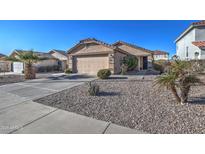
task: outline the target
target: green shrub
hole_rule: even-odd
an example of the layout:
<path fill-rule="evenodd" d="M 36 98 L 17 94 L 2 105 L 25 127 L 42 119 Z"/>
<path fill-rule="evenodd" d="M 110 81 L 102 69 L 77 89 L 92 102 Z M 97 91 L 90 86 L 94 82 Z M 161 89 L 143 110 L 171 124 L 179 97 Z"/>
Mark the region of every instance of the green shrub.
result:
<path fill-rule="evenodd" d="M 101 79 L 106 79 L 111 75 L 111 71 L 108 69 L 102 69 L 98 71 L 97 76 Z"/>
<path fill-rule="evenodd" d="M 164 66 L 163 68 L 162 64 L 156 63 L 154 61 L 153 66 L 153 67 L 155 70 L 160 72 L 160 74 L 164 72 Z"/>
<path fill-rule="evenodd" d="M 68 68 L 68 69 L 65 70 L 66 75 L 67 74 L 71 74 L 72 72 L 72 70 Z"/>
<path fill-rule="evenodd" d="M 158 71 L 160 72 L 160 74 L 164 73 L 165 71 L 166 73 L 171 63 L 169 61 L 161 60 L 157 60 L 159 61 L 154 61 L 153 64 L 153 68 Z"/>
<path fill-rule="evenodd" d="M 99 85 L 95 84 L 97 83 L 88 82 L 88 93 L 90 96 L 94 96 L 98 95 L 99 91 Z"/>
<path fill-rule="evenodd" d="M 122 64 L 127 65 L 128 69 L 127 67 L 128 71 L 132 71 L 133 70 L 137 67 L 138 63 L 138 61 L 137 57 L 133 56 L 129 56 L 131 55 L 124 57 Z"/>

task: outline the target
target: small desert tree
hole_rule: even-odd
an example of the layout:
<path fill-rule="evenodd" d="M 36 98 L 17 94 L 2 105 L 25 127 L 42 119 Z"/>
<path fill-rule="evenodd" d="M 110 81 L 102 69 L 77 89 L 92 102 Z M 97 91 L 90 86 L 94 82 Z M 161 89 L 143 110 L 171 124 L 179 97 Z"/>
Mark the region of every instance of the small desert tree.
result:
<path fill-rule="evenodd" d="M 129 55 L 125 57 L 124 57 L 121 63 L 121 74 L 124 74 L 128 71 L 133 71 L 138 65 L 138 60 L 136 56 L 133 56 Z"/>
<path fill-rule="evenodd" d="M 199 79 L 197 77 L 198 71 L 194 71 L 198 69 L 195 69 L 194 67 L 190 62 L 186 61 L 174 60 L 169 67 L 169 70 L 164 74 L 156 78 L 155 85 L 159 85 L 161 87 L 166 87 L 166 88 L 171 90 L 176 99 L 176 101 L 182 104 L 186 103 L 188 99 L 188 96 L 191 86 L 195 85 L 197 83 L 201 83 Z"/>

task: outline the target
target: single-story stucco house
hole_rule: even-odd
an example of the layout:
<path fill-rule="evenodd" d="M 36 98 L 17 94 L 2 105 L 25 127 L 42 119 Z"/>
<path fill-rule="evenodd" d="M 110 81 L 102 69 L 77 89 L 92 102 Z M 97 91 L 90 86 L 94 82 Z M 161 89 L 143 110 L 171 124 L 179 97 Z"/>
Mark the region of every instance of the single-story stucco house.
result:
<path fill-rule="evenodd" d="M 5 57 L 7 56 L 1 53 L 0 54 L 0 59 L 4 58 Z"/>
<path fill-rule="evenodd" d="M 169 53 L 164 51 L 159 50 L 155 50 L 154 52 L 153 50 L 153 56 L 154 60 L 168 60 L 169 58 Z"/>
<path fill-rule="evenodd" d="M 6 55 L 0 53 L 0 72 L 10 72 L 11 70 L 11 62 L 6 60 L 5 57 L 6 59 Z"/>
<path fill-rule="evenodd" d="M 54 49 L 50 51 L 49 50 L 49 54 L 51 54 L 54 58 L 58 59 L 58 64 L 60 67 L 60 69 L 64 71 L 67 67 L 68 63 L 68 59 L 67 54 L 65 51 L 61 50 L 58 50 Z"/>
<path fill-rule="evenodd" d="M 121 63 L 124 57 L 128 55 L 133 55 L 137 57 L 139 63 L 137 68 L 135 69 L 140 70 L 149 68 L 148 67 L 148 57 L 152 57 L 152 52 L 149 50 L 121 41 L 119 41 L 113 44 L 112 45 L 96 39 L 94 38 L 90 38 L 82 40 L 73 47 L 72 48 L 68 50 L 68 58 L 69 68 L 75 73 L 84 73 L 89 74 L 96 75 L 99 70 L 102 69 L 110 69 L 113 74 L 117 74 L 121 72 Z"/>
<path fill-rule="evenodd" d="M 34 51 L 34 52 L 41 60 L 34 64 L 35 69 L 36 67 L 36 72 L 47 72 L 55 70 L 58 70 L 59 65 L 58 64 L 58 60 L 50 54 L 49 53 L 39 52 Z M 23 63 L 19 62 L 13 62 L 12 65 L 12 71 L 17 73 L 21 73 L 23 71 L 24 67 Z M 13 57 L 18 58 L 18 54 L 23 52 L 27 52 L 27 50 L 14 50 L 10 55 L 10 57 Z"/>

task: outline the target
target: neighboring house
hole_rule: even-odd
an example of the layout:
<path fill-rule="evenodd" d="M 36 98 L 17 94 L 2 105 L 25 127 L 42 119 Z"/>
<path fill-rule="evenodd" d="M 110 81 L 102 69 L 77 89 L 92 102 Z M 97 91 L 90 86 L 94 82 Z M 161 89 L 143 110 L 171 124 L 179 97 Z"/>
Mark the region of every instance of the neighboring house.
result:
<path fill-rule="evenodd" d="M 11 62 L 9 61 L 0 60 L 0 72 L 10 72 L 11 70 Z"/>
<path fill-rule="evenodd" d="M 0 53 L 0 60 L 5 57 L 7 56 L 5 55 Z"/>
<path fill-rule="evenodd" d="M 139 65 L 137 69 L 147 69 L 148 65 L 148 58 L 151 54 L 148 50 L 120 41 L 115 43 L 112 45 L 103 42 L 95 39 L 93 38 L 90 38 L 82 40 L 76 45 L 68 50 L 68 55 L 69 67 L 73 72 L 78 73 L 84 73 L 89 74 L 96 75 L 99 70 L 102 69 L 110 69 L 113 74 L 117 74 L 120 73 L 121 69 L 121 64 L 124 57 L 128 55 L 134 55 L 139 58 Z"/>
<path fill-rule="evenodd" d="M 10 61 L 6 61 L 6 58 L 5 60 L 6 55 L 0 53 L 0 72 L 10 72 L 11 70 L 11 62 Z"/>
<path fill-rule="evenodd" d="M 34 52 L 41 60 L 34 64 L 35 67 L 37 72 L 44 72 L 55 71 L 55 70 L 57 71 L 59 66 L 58 65 L 58 60 L 50 54 L 49 53 L 39 52 Z M 19 62 L 13 62 L 12 71 L 15 72 L 19 73 L 23 71 L 24 68 L 23 63 Z M 13 57 L 18 58 L 18 54 L 24 52 L 28 52 L 25 50 L 14 50 L 11 54 L 10 56 Z"/>
<path fill-rule="evenodd" d="M 153 56 L 154 60 L 168 60 L 169 58 L 169 53 L 164 51 L 156 50 L 154 51 L 153 52 Z"/>
<path fill-rule="evenodd" d="M 0 72 L 10 72 L 11 70 L 11 62 L 10 61 L 6 61 L 6 58 L 5 60 L 6 55 L 0 53 Z"/>
<path fill-rule="evenodd" d="M 201 21 L 199 22 L 195 22 L 190 25 L 175 41 L 176 45 L 176 54 L 179 58 L 183 60 L 200 59 L 205 59 L 205 21 Z"/>
<path fill-rule="evenodd" d="M 58 59 L 58 63 L 61 70 L 65 70 L 67 67 L 68 62 L 67 64 L 68 60 L 67 53 L 65 51 L 53 49 L 53 51 L 52 49 L 49 53 L 54 57 L 57 59 Z"/>

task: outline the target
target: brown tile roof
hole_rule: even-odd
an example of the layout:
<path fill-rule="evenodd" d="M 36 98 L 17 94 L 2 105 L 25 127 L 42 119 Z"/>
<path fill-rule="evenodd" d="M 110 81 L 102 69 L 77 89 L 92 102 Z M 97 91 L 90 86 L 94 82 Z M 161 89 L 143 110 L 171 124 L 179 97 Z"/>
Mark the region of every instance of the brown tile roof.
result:
<path fill-rule="evenodd" d="M 110 44 L 104 42 L 96 39 L 94 38 L 85 38 L 87 39 L 80 40 L 79 43 L 77 43 L 74 47 L 70 48 L 67 52 L 69 54 L 71 54 L 73 50 L 74 49 L 83 44 L 90 43 L 94 43 L 92 42 L 99 44 L 100 44 L 107 47 L 112 49 L 115 50 L 116 50 L 125 54 L 130 54 L 125 51 L 121 49 L 116 46 L 114 46 Z"/>
<path fill-rule="evenodd" d="M 192 44 L 200 48 L 201 47 L 205 47 L 205 41 L 194 41 L 196 42 L 192 42 Z"/>
<path fill-rule="evenodd" d="M 0 57 L 5 57 L 6 55 L 0 53 Z"/>
<path fill-rule="evenodd" d="M 143 48 L 133 44 L 122 41 L 117 41 L 117 42 L 113 44 L 113 46 L 117 46 L 119 44 L 124 44 L 134 48 L 140 49 L 146 52 L 151 53 L 152 53 L 152 51 L 148 49 Z"/>
<path fill-rule="evenodd" d="M 82 53 L 78 53 L 70 54 L 70 55 L 74 56 L 73 55 L 77 56 L 90 55 L 99 55 L 108 54 L 111 52 L 107 51 L 103 51 L 99 52 L 93 52 L 89 53 L 89 52 Z"/>
<path fill-rule="evenodd" d="M 54 49 L 49 52 L 50 53 L 57 52 L 65 56 L 67 56 L 66 52 L 62 50 L 58 50 Z"/>
<path fill-rule="evenodd" d="M 109 45 L 109 44 L 98 40 L 94 38 L 87 38 L 82 40 L 81 40 L 75 45 L 66 52 L 69 54 L 74 50 L 72 49 L 74 49 L 78 47 L 83 44 L 87 43 L 96 42 L 97 44 L 101 44 L 108 47 L 113 49 L 113 46 Z"/>
<path fill-rule="evenodd" d="M 154 53 L 152 54 L 157 55 L 165 55 L 170 53 L 164 51 L 158 50 L 156 50 L 152 52 Z"/>
<path fill-rule="evenodd" d="M 203 20 L 201 21 L 192 23 L 192 25 L 201 26 L 205 26 L 205 20 Z"/>
<path fill-rule="evenodd" d="M 37 55 L 39 58 L 44 58 L 51 59 L 55 58 L 49 53 L 35 51 L 33 51 L 33 53 Z M 11 53 L 10 57 L 11 56 L 15 53 L 17 54 L 27 52 L 31 50 L 26 50 L 16 49 Z"/>
<path fill-rule="evenodd" d="M 94 42 L 107 46 L 114 49 L 117 47 L 114 46 L 109 44 L 102 41 L 98 40 L 94 38 L 85 38 L 87 39 L 80 40 L 80 44 L 81 43 Z"/>

